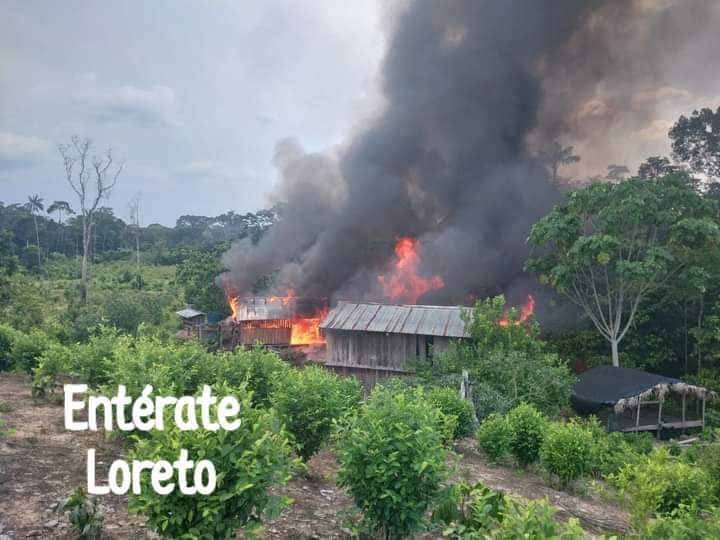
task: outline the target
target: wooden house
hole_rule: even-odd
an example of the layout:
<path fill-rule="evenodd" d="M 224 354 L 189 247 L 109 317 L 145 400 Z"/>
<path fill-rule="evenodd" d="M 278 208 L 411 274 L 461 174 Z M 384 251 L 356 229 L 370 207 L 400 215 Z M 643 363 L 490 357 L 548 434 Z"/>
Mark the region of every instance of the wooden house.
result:
<path fill-rule="evenodd" d="M 462 313 L 470 314 L 470 308 L 450 306 L 404 305 L 389 305 L 385 304 L 341 302 L 333 308 L 319 325 L 326 339 L 327 345 L 326 367 L 342 374 L 355 375 L 368 389 L 384 378 L 408 373 L 412 367 L 408 361 L 418 359 L 431 360 L 433 356 L 447 350 L 451 340 L 469 337 Z"/>
<path fill-rule="evenodd" d="M 183 328 L 185 333 L 189 337 L 199 333 L 206 321 L 206 314 L 203 312 L 195 309 L 191 306 L 188 306 L 183 309 L 176 312 L 176 313 L 181 319 L 183 323 Z"/>

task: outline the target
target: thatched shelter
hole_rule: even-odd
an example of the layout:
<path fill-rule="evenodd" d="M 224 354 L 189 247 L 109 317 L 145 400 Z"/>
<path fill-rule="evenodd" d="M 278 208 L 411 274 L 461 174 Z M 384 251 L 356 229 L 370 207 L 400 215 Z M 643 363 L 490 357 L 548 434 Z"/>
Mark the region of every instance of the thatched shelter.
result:
<path fill-rule="evenodd" d="M 638 370 L 604 365 L 595 367 L 581 374 L 573 390 L 572 400 L 573 406 L 579 413 L 592 414 L 607 418 L 609 430 L 625 431 L 660 431 L 664 429 L 682 429 L 704 427 L 706 400 L 718 398 L 716 394 L 702 387 L 686 383 L 678 379 L 645 372 Z M 694 401 L 694 411 L 688 411 L 688 401 Z M 674 397 L 679 403 L 670 404 L 670 400 Z"/>

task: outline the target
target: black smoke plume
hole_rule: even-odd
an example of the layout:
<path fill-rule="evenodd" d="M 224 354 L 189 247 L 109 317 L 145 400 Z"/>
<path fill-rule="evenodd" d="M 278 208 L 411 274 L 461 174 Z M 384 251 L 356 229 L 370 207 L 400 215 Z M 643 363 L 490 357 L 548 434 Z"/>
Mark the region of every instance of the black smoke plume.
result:
<path fill-rule="evenodd" d="M 223 257 L 228 271 L 220 280 L 235 292 L 247 294 L 260 276 L 276 272 L 277 290 L 293 289 L 299 296 L 382 300 L 377 277 L 392 259 L 395 239 L 407 235 L 421 240 L 423 274 L 442 276 L 445 288 L 429 292 L 421 301 L 431 303 L 461 303 L 469 298 L 504 292 L 520 302 L 534 283 L 522 270 L 527 253 L 526 239 L 530 226 L 560 198 L 543 165 L 533 158 L 527 142 L 549 140 L 568 132 L 572 119 L 547 89 L 562 89 L 564 100 L 574 108 L 594 92 L 593 80 L 602 79 L 606 69 L 604 51 L 589 48 L 605 41 L 601 25 L 616 19 L 625 28 L 638 11 L 634 1 L 414 0 L 392 16 L 388 31 L 388 48 L 382 65 L 381 82 L 384 106 L 337 155 L 307 154 L 296 139 L 279 142 L 274 159 L 281 176 L 276 199 L 282 203 L 282 219 L 255 247 L 241 241 Z M 585 53 L 589 62 L 575 94 L 561 83 L 572 80 L 572 74 L 558 69 L 558 62 L 576 62 Z M 582 37 L 592 28 L 591 40 Z"/>

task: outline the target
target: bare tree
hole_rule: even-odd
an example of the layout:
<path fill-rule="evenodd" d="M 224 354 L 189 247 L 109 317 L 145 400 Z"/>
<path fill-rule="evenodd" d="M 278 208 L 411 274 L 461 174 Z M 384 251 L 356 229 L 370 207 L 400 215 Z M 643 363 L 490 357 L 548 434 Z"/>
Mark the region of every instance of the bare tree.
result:
<path fill-rule="evenodd" d="M 81 271 L 80 298 L 82 303 L 87 303 L 88 295 L 88 257 L 91 247 L 92 232 L 96 210 L 101 200 L 108 198 L 118 179 L 123 169 L 123 164 L 115 164 L 112 153 L 112 149 L 108 148 L 103 156 L 91 155 L 92 145 L 92 139 L 73 136 L 69 144 L 59 145 L 58 149 L 63 159 L 67 181 L 77 196 L 79 204 L 83 227 L 83 251 Z"/>
<path fill-rule="evenodd" d="M 141 195 L 140 193 L 136 193 L 131 200 L 129 204 L 130 214 L 130 223 L 132 228 L 134 229 L 136 245 L 136 270 L 139 277 L 140 271 L 140 207 Z"/>
<path fill-rule="evenodd" d="M 37 213 L 44 211 L 43 199 L 37 195 L 27 197 L 28 201 L 24 206 L 25 209 L 31 213 L 33 219 L 36 236 L 37 257 L 38 261 L 38 268 L 42 269 L 41 260 L 41 255 L 38 223 L 37 218 Z"/>

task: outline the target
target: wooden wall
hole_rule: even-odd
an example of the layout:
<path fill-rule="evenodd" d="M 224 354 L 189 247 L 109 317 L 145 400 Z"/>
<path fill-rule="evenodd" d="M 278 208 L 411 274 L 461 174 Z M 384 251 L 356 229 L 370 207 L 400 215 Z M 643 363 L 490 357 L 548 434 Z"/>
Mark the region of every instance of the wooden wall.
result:
<path fill-rule="evenodd" d="M 432 355 L 447 351 L 451 338 L 444 337 L 372 332 L 360 332 L 333 330 L 326 330 L 327 350 L 326 366 L 336 372 L 348 375 L 354 375 L 362 382 L 366 389 L 372 388 L 379 380 L 408 373 L 411 368 L 406 361 L 416 358 L 429 358 L 428 351 Z"/>

